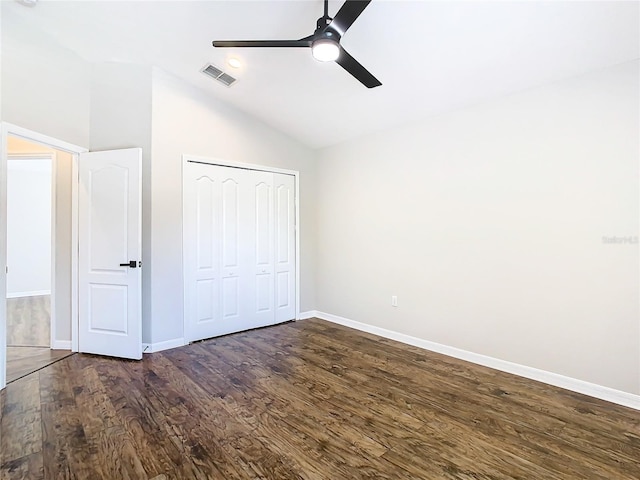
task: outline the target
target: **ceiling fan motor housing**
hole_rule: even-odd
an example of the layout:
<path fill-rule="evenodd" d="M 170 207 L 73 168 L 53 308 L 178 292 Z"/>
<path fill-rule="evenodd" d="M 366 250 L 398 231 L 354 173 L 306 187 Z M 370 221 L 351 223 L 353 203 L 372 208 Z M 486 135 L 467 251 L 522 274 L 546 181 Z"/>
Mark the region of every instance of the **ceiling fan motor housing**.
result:
<path fill-rule="evenodd" d="M 323 16 L 323 17 L 318 18 L 316 28 L 316 32 L 320 31 L 327 27 L 331 22 L 332 18 L 328 16 Z"/>

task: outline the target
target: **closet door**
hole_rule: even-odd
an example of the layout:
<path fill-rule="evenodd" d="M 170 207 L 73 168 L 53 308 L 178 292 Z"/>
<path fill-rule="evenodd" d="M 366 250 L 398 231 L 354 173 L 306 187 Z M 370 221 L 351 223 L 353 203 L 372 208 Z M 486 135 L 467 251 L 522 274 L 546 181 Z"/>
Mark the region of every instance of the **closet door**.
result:
<path fill-rule="evenodd" d="M 276 319 L 278 323 L 295 319 L 295 266 L 296 262 L 295 255 L 295 179 L 294 175 L 274 174 L 275 210 L 275 297 Z"/>
<path fill-rule="evenodd" d="M 211 303 L 219 308 L 219 320 L 212 325 L 207 337 L 215 336 L 251 328 L 248 301 L 251 296 L 247 285 L 251 270 L 252 241 L 254 241 L 251 229 L 253 205 L 250 197 L 251 189 L 249 172 L 241 169 L 217 167 L 213 167 L 221 185 L 220 208 L 221 215 L 220 228 L 217 232 L 213 231 L 214 238 L 217 237 L 220 248 L 220 297 L 212 299 Z"/>
<path fill-rule="evenodd" d="M 183 244 L 185 295 L 185 338 L 190 341 L 208 337 L 220 325 L 221 313 L 220 303 L 221 293 L 221 239 L 220 234 L 222 223 L 222 183 L 219 171 L 209 166 L 193 163 L 186 163 L 183 172 Z"/>
<path fill-rule="evenodd" d="M 248 231 L 244 239 L 247 243 L 250 250 L 248 257 L 251 267 L 246 285 L 248 290 L 246 314 L 252 328 L 276 324 L 274 304 L 274 232 L 273 173 L 256 171 L 247 171 L 251 180 L 251 191 L 249 196 L 254 208 L 247 215 L 248 225 L 252 231 Z"/>
<path fill-rule="evenodd" d="M 184 246 L 185 278 L 185 337 L 191 341 L 269 325 L 295 318 L 295 242 L 293 177 L 266 172 L 186 162 L 184 172 Z"/>

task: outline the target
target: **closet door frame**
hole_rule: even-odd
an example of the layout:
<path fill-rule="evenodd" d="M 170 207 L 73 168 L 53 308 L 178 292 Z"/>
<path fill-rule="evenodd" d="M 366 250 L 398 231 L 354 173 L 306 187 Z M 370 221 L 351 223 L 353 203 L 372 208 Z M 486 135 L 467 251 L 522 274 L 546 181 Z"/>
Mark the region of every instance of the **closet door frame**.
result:
<path fill-rule="evenodd" d="M 294 244 L 295 252 L 295 320 L 300 320 L 300 257 L 299 212 L 299 171 L 284 169 L 262 165 L 239 162 L 222 159 L 183 154 L 182 157 L 183 221 L 183 244 L 182 242 L 183 258 L 183 323 L 185 343 L 190 343 L 185 339 L 189 338 L 188 333 L 190 327 L 188 323 L 189 315 L 189 306 L 187 300 L 187 272 L 186 245 L 188 245 L 188 240 L 186 237 L 186 229 L 184 223 L 185 215 L 184 210 L 186 207 L 184 199 L 187 186 L 184 171 L 185 167 L 189 162 L 215 166 L 229 167 L 280 174 L 290 175 L 294 177 L 294 183 L 295 229 L 294 228 L 295 240 Z"/>

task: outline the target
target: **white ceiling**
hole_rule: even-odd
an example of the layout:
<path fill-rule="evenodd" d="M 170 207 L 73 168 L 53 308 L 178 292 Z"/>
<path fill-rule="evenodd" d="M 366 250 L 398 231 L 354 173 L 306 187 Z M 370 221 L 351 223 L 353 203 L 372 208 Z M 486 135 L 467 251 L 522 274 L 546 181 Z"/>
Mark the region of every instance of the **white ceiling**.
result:
<path fill-rule="evenodd" d="M 90 62 L 117 61 L 156 65 L 251 114 L 313 148 L 331 145 L 351 138 L 599 68 L 640 58 L 640 2 L 442 1 L 409 1 L 373 0 L 342 40 L 342 45 L 384 84 L 380 87 L 368 90 L 336 64 L 315 62 L 308 49 L 214 49 L 210 42 L 215 39 L 297 39 L 313 33 L 316 19 L 322 15 L 322 0 L 274 1 L 141 1 L 133 2 L 40 0 L 34 9 L 12 2 L 4 3 L 3 12 L 36 35 L 41 31 Z M 208 61 L 223 67 L 240 80 L 229 89 L 199 73 Z M 226 66 L 228 56 L 240 57 L 244 64 L 238 71 Z M 336 13 L 343 1 L 329 1 L 330 16 Z"/>

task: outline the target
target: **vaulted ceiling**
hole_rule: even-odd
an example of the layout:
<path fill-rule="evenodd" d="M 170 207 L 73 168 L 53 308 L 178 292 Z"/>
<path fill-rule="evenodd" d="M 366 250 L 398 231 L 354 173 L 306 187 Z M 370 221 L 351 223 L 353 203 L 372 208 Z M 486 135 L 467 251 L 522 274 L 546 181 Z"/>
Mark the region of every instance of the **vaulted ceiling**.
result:
<path fill-rule="evenodd" d="M 209 92 L 214 97 L 234 105 L 313 148 L 331 145 L 363 134 L 422 119 L 443 112 L 640 57 L 639 2 L 591 1 L 586 2 L 420 1 L 373 0 L 343 38 L 341 44 L 384 84 L 372 90 L 364 87 L 335 63 L 318 63 L 307 49 L 214 49 L 210 42 L 215 39 L 297 39 L 311 34 L 323 8 L 322 0 L 276 1 L 140 1 L 134 2 L 41 0 L 32 9 L 15 2 L 3 2 L 3 16 L 36 36 L 40 31 L 90 62 L 117 61 L 157 66 Z M 210 61 L 240 79 L 229 89 L 199 72 Z M 234 71 L 225 63 L 231 55 L 241 59 L 242 67 Z M 343 1 L 329 1 L 329 15 L 336 14 Z"/>

